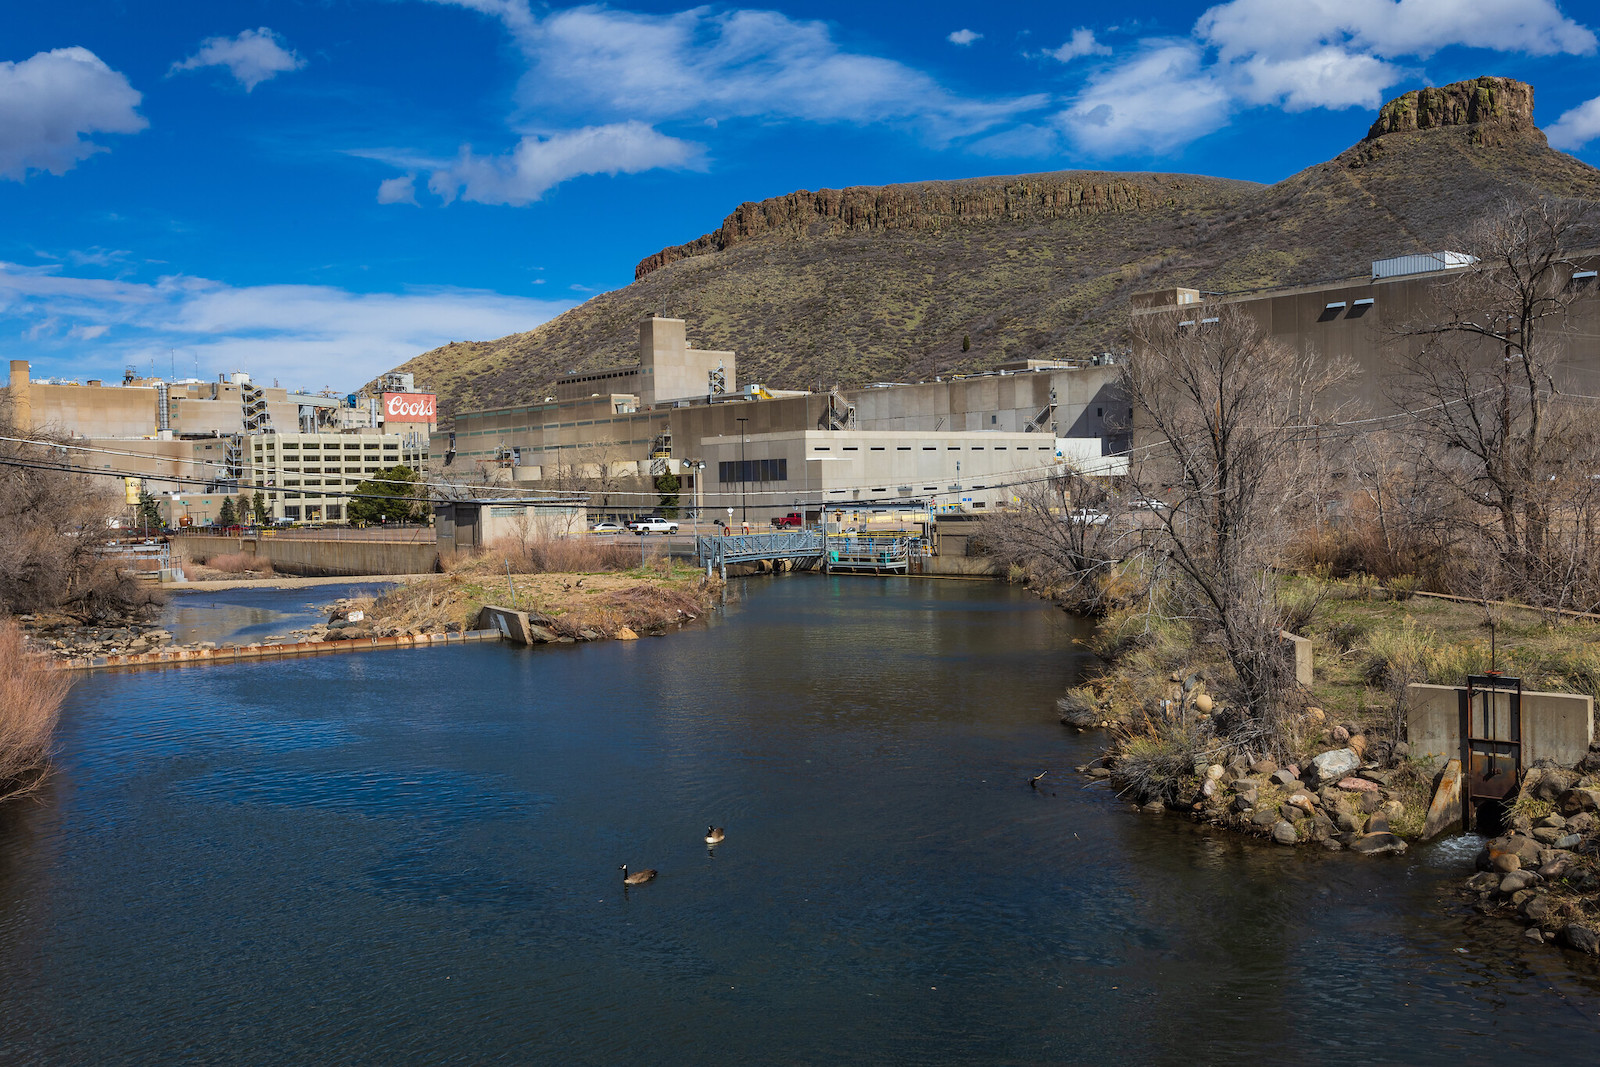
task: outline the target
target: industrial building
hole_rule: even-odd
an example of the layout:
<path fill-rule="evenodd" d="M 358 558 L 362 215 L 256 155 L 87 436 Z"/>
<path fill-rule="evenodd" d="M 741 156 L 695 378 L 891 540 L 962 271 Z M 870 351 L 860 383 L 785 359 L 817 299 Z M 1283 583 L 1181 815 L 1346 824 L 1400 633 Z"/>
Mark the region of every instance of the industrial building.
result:
<path fill-rule="evenodd" d="M 592 509 L 622 512 L 650 510 L 655 504 L 654 478 L 670 472 L 680 477 L 679 507 L 707 518 L 730 516 L 757 522 L 792 511 L 846 506 L 868 508 L 915 501 L 938 508 L 982 510 L 1008 500 L 1016 487 L 1070 460 L 1106 474 L 1125 468 L 1126 412 L 1116 399 L 1117 369 L 1109 358 L 1083 363 L 1024 361 L 984 374 L 913 384 L 885 383 L 862 389 L 816 393 L 772 390 L 756 383 L 737 388 L 735 353 L 696 350 L 688 343 L 685 321 L 653 316 L 640 324 L 638 364 L 568 376 L 540 403 L 456 414 L 453 432 L 436 435 L 432 450 L 446 476 L 559 492 L 589 491 Z"/>
<path fill-rule="evenodd" d="M 220 376 L 216 382 L 139 378 L 130 367 L 121 383 L 33 380 L 28 361 L 11 361 L 9 381 L 0 399 L 12 424 L 62 442 L 73 466 L 136 479 L 174 525 L 215 522 L 223 500 L 261 492 L 273 521 L 342 521 L 347 495 L 381 469 L 402 464 L 426 470 L 430 435 L 437 422 L 434 396 L 416 393 L 411 374 L 388 375 L 381 396 L 314 394 L 257 385 L 241 371 Z"/>
<path fill-rule="evenodd" d="M 1474 264 L 1473 257 L 1457 252 L 1434 252 L 1373 261 L 1369 276 L 1235 294 L 1206 294 L 1204 302 L 1238 308 L 1255 318 L 1269 337 L 1298 353 L 1353 361 L 1357 373 L 1335 400 L 1355 401 L 1369 414 L 1382 415 L 1395 409 L 1385 390 L 1395 372 L 1401 339 L 1398 328 L 1425 318 L 1436 299 L 1438 286 L 1451 281 Z M 1573 256 L 1564 281 L 1571 302 L 1561 323 L 1551 323 L 1548 340 L 1559 347 L 1548 361 L 1561 388 L 1576 394 L 1594 394 L 1600 363 L 1600 290 L 1596 283 L 1600 253 L 1589 252 Z M 1149 316 L 1170 315 L 1180 329 L 1204 329 L 1202 294 L 1196 289 L 1170 288 L 1134 295 L 1132 313 L 1135 321 Z"/>

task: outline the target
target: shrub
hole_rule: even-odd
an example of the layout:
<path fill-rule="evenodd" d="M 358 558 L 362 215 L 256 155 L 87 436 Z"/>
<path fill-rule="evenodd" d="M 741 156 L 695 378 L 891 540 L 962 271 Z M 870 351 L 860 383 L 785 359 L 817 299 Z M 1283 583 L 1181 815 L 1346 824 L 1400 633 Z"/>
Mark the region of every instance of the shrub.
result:
<path fill-rule="evenodd" d="M 523 542 L 513 539 L 497 542 L 491 546 L 485 557 L 509 562 L 513 572 L 529 574 L 540 573 L 589 573 L 626 570 L 638 566 L 641 558 L 640 546 L 631 539 L 606 539 L 575 537 L 531 540 Z"/>
<path fill-rule="evenodd" d="M 0 623 L 0 800 L 24 794 L 38 787 L 48 761 L 61 705 L 72 683 L 68 672 L 52 670 L 27 652 L 20 630 L 14 622 Z"/>
<path fill-rule="evenodd" d="M 1112 781 L 1121 794 L 1130 796 L 1141 804 L 1157 799 L 1170 804 L 1178 802 L 1186 789 L 1198 785 L 1198 768 L 1206 766 L 1221 755 L 1222 747 L 1212 732 L 1209 721 L 1203 719 L 1153 720 L 1147 718 L 1138 730 L 1120 738 L 1112 771 Z"/>
<path fill-rule="evenodd" d="M 1367 636 L 1371 628 L 1367 621 L 1356 619 L 1348 619 L 1332 623 L 1325 631 L 1328 639 L 1340 653 L 1350 652 Z"/>
<path fill-rule="evenodd" d="M 1411 599 L 1421 584 L 1415 576 L 1402 574 L 1395 576 L 1388 581 L 1387 586 L 1389 594 L 1395 601 L 1405 601 Z"/>

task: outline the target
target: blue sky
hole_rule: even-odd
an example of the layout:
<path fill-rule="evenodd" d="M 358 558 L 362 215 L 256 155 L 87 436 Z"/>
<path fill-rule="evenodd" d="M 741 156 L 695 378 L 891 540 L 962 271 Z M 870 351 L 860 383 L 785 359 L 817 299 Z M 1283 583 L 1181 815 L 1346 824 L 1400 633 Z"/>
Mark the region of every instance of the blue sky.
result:
<path fill-rule="evenodd" d="M 780 6 L 542 5 L 523 0 L 66 0 L 54 5 L 13 2 L 0 11 L 0 359 L 32 359 L 36 375 L 117 378 L 125 365 L 183 376 L 241 369 L 297 387 L 346 389 L 443 341 L 492 338 L 535 326 L 600 291 L 626 285 L 639 258 L 712 229 L 738 204 L 799 189 L 1070 169 L 1188 171 L 1271 182 L 1333 155 L 1363 135 L 1381 101 L 1406 90 L 1491 73 L 1533 82 L 1539 122 L 1557 146 L 1600 165 L 1600 6 L 1566 0 L 1229 0 L 1214 4 L 1130 0 L 1126 4 L 785 3 Z"/>

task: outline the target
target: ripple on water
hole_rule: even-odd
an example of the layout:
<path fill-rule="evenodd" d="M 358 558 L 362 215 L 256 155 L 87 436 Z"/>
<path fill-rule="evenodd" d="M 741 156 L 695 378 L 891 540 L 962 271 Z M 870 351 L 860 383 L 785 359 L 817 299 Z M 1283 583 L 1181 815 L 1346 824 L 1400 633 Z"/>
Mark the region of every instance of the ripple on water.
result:
<path fill-rule="evenodd" d="M 179 794 L 195 801 L 282 806 L 373 818 L 405 818 L 426 817 L 454 822 L 534 817 L 553 803 L 553 797 L 515 790 L 493 788 L 485 778 L 434 770 L 403 774 L 367 769 L 314 772 L 282 768 L 249 768 L 211 772 L 178 785 Z"/>

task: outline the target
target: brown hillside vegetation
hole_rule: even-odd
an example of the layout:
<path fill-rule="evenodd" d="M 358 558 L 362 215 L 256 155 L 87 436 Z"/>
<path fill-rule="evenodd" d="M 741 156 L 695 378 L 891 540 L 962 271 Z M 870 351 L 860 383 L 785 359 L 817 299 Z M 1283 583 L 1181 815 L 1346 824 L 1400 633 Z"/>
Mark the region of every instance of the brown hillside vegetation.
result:
<path fill-rule="evenodd" d="M 1073 172 L 796 193 L 738 207 L 717 231 L 643 259 L 631 286 L 602 295 L 531 331 L 491 341 L 450 344 L 403 365 L 440 394 L 444 412 L 508 405 L 542 394 L 560 373 L 632 361 L 639 318 L 662 309 L 688 321 L 692 344 L 738 352 L 740 381 L 794 388 L 899 380 L 986 369 L 1007 358 L 1088 356 L 1121 343 L 1128 296 L 1161 284 L 1230 291 L 1362 274 L 1374 258 L 1442 248 L 1508 194 L 1538 193 L 1600 201 L 1600 171 L 1551 148 L 1533 122 L 1533 88 L 1508 79 L 1484 78 L 1403 95 L 1385 105 L 1367 138 L 1339 155 L 1270 186 L 1191 175 Z"/>

